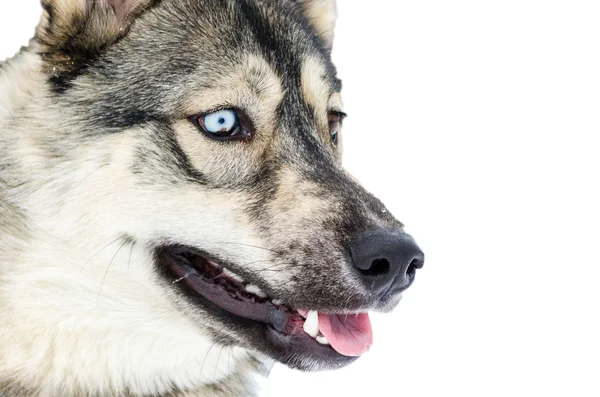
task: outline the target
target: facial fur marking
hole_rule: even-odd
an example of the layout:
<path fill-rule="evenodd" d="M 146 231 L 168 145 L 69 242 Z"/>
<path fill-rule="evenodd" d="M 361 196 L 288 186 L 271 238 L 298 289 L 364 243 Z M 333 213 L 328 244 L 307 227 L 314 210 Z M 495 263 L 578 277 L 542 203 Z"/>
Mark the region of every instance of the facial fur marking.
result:
<path fill-rule="evenodd" d="M 304 99 L 313 110 L 315 119 L 320 129 L 327 125 L 328 111 L 334 111 L 343 112 L 343 104 L 340 93 L 334 91 L 336 88 L 331 86 L 331 81 L 327 76 L 327 70 L 323 63 L 317 57 L 308 57 L 302 65 L 301 78 L 301 86 Z"/>
<path fill-rule="evenodd" d="M 315 57 L 307 58 L 302 65 L 301 78 L 302 92 L 307 103 L 316 110 L 326 109 L 327 105 L 327 101 L 331 91 L 326 79 L 326 70 L 322 63 Z"/>
<path fill-rule="evenodd" d="M 163 182 L 169 179 L 174 184 L 178 184 L 183 181 L 197 183 L 201 185 L 206 185 L 208 181 L 201 171 L 194 167 L 189 157 L 181 147 L 176 137 L 176 133 L 173 125 L 169 123 L 155 123 L 152 127 L 144 130 L 148 132 L 144 138 L 154 144 L 148 145 L 142 144 L 138 147 L 137 158 L 133 165 L 134 172 L 138 172 L 143 175 L 143 180 L 150 184 L 159 179 Z M 166 149 L 166 152 L 153 150 L 151 148 L 159 145 Z M 166 164 L 170 165 L 165 168 Z"/>

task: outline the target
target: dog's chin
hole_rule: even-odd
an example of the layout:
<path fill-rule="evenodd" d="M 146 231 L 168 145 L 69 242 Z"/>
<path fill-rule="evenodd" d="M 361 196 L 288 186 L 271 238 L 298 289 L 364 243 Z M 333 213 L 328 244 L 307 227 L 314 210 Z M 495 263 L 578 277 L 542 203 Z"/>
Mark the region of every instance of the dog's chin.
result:
<path fill-rule="evenodd" d="M 345 355 L 338 352 L 329 344 L 325 342 L 322 334 L 313 337 L 304 331 L 307 311 L 296 309 L 276 299 L 272 299 L 255 286 L 251 285 L 212 258 L 207 254 L 193 248 L 181 246 L 160 247 L 156 252 L 156 262 L 160 274 L 197 309 L 211 316 L 227 330 L 223 334 L 223 339 L 270 357 L 292 368 L 309 371 L 340 368 L 356 360 L 358 355 Z"/>

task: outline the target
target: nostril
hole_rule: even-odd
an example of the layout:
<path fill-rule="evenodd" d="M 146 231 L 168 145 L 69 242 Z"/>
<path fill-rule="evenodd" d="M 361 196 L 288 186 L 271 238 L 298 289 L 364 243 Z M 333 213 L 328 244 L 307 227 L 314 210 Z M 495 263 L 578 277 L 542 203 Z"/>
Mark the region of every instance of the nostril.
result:
<path fill-rule="evenodd" d="M 385 275 L 389 273 L 391 266 L 389 261 L 385 258 L 380 258 L 372 261 L 370 268 L 365 270 L 360 270 L 363 275 L 372 277 L 377 276 Z"/>
<path fill-rule="evenodd" d="M 412 278 L 413 277 L 414 277 L 416 273 L 416 269 L 419 268 L 419 260 L 417 259 L 413 259 L 409 265 L 409 266 L 406 273 L 408 277 Z"/>

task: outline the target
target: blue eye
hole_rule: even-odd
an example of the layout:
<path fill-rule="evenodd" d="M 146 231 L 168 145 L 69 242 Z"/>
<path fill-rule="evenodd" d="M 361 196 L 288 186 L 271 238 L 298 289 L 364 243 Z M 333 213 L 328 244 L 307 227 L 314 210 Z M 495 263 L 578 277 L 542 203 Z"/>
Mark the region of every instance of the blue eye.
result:
<path fill-rule="evenodd" d="M 208 114 L 204 116 L 204 126 L 207 132 L 214 134 L 231 134 L 238 124 L 238 118 L 235 112 L 231 110 L 222 110 L 212 113 Z"/>
<path fill-rule="evenodd" d="M 208 137 L 215 140 L 225 141 L 232 140 L 247 140 L 252 137 L 251 128 L 251 124 L 245 115 L 233 109 L 225 109 L 197 116 L 192 116 L 188 119 L 194 124 Z"/>

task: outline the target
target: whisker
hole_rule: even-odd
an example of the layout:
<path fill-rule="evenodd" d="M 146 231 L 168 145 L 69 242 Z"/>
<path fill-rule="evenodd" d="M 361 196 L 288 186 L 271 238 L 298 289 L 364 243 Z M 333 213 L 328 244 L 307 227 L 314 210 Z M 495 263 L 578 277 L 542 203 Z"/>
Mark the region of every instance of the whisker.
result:
<path fill-rule="evenodd" d="M 123 236 L 119 236 L 119 237 L 112 241 L 108 244 L 102 248 L 98 251 L 91 257 L 86 262 L 80 269 L 79 275 L 81 275 L 81 274 L 87 265 L 98 255 L 103 251 L 116 242 L 123 238 Z"/>
<path fill-rule="evenodd" d="M 92 175 L 100 170 L 105 167 L 109 165 L 110 164 L 104 164 L 95 170 L 90 173 L 86 176 L 75 186 L 74 186 L 73 190 L 75 190 L 86 180 Z"/>
<path fill-rule="evenodd" d="M 123 242 L 119 247 L 113 256 L 104 274 L 101 284 L 96 303 L 96 307 L 98 305 L 105 280 L 114 260 L 118 254 L 119 252 L 123 247 L 129 240 L 128 238 L 125 238 Z"/>
<path fill-rule="evenodd" d="M 268 262 L 273 262 L 270 260 L 259 260 L 258 261 L 250 262 L 242 265 L 243 267 L 248 266 L 259 263 Z M 266 268 L 266 269 L 270 269 L 275 267 L 279 267 L 280 266 L 285 265 L 285 263 L 278 263 L 271 266 Z"/>
<path fill-rule="evenodd" d="M 130 270 L 131 262 L 132 255 L 134 247 L 135 247 L 136 241 L 134 240 L 131 246 L 131 248 L 128 263 L 128 268 L 127 266 L 128 271 Z"/>
<path fill-rule="evenodd" d="M 273 360 L 270 368 L 267 373 L 266 378 L 269 378 L 274 367 L 276 363 L 274 360 Z"/>
<path fill-rule="evenodd" d="M 228 354 L 228 376 L 231 376 L 232 372 L 231 367 L 231 361 L 233 357 L 234 353 L 233 352 L 233 347 L 230 347 Z"/>
<path fill-rule="evenodd" d="M 283 262 L 285 263 L 280 263 L 270 267 L 268 267 L 264 269 L 260 269 L 256 270 L 257 273 L 268 272 L 277 272 L 282 271 L 281 267 L 292 265 L 296 265 L 295 264 L 294 262 Z"/>
<path fill-rule="evenodd" d="M 218 364 L 220 360 L 221 355 L 225 346 L 222 346 L 219 352 L 218 358 L 216 363 L 215 366 L 213 378 L 216 380 L 217 378 Z"/>
<path fill-rule="evenodd" d="M 281 252 L 268 248 L 254 245 L 241 243 L 231 242 L 211 242 L 214 244 L 220 244 L 233 245 L 237 245 L 249 247 L 253 248 L 260 249 L 272 252 L 277 254 L 279 255 L 283 254 Z"/>
<path fill-rule="evenodd" d="M 289 241 L 294 241 L 294 239 L 285 232 L 286 231 L 279 227 L 278 226 L 277 230 L 288 238 Z"/>
<path fill-rule="evenodd" d="M 202 379 L 202 375 L 205 364 L 212 350 L 215 345 L 215 343 L 212 343 L 209 349 L 201 367 L 200 375 L 199 380 L 201 383 Z"/>

